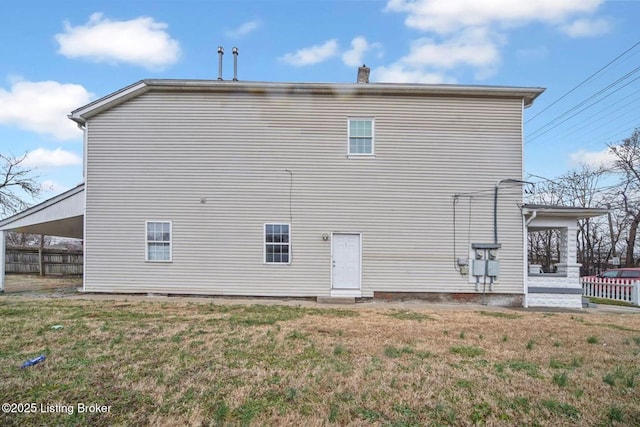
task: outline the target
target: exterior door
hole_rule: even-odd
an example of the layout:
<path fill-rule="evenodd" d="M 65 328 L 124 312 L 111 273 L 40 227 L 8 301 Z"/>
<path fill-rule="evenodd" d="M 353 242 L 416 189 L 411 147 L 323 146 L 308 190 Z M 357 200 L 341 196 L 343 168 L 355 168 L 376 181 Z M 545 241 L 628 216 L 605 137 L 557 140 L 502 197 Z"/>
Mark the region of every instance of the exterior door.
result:
<path fill-rule="evenodd" d="M 360 290 L 361 274 L 361 255 L 360 257 L 361 238 L 360 234 L 342 234 L 334 233 L 332 239 L 332 289 L 355 290 Z"/>

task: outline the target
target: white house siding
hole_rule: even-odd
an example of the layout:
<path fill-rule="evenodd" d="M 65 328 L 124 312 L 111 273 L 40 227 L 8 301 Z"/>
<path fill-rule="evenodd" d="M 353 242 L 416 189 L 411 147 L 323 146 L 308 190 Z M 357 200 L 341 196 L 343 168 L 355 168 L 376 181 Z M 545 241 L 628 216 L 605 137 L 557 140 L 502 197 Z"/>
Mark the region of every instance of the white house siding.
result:
<path fill-rule="evenodd" d="M 87 158 L 85 291 L 284 296 L 329 296 L 331 278 L 331 243 L 321 237 L 332 232 L 362 232 L 362 297 L 372 297 L 374 291 L 425 292 L 474 292 L 475 286 L 455 270 L 454 257 L 468 256 L 468 242 L 493 242 L 493 187 L 498 179 L 522 177 L 521 117 L 523 99 L 513 98 L 318 95 L 298 94 L 179 92 L 153 90 L 89 119 Z M 521 188 L 504 185 L 500 189 L 498 224 L 499 228 L 501 275 L 494 292 L 523 294 Z M 292 223 L 292 261 L 290 265 L 263 265 L 263 223 Z M 145 224 L 147 220 L 172 220 L 172 263 L 145 263 Z M 347 117 L 375 117 L 375 158 L 347 158 Z M 457 253 L 453 251 L 452 195 L 477 192 L 472 199 L 462 197 L 457 206 Z M 289 169 L 294 175 L 289 219 Z M 469 229 L 469 200 L 472 214 Z"/>

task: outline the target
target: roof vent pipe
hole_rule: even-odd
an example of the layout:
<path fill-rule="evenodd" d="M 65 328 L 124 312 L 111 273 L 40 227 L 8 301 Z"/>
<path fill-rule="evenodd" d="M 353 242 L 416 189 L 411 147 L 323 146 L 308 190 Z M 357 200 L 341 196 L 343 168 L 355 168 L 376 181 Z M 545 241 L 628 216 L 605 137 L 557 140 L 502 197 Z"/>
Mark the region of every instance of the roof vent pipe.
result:
<path fill-rule="evenodd" d="M 218 46 L 217 50 L 218 54 L 218 80 L 223 80 L 222 75 L 222 67 L 224 50 L 222 46 Z"/>
<path fill-rule="evenodd" d="M 363 64 L 362 66 L 358 68 L 357 81 L 357 83 L 369 83 L 370 68 Z"/>
<path fill-rule="evenodd" d="M 234 56 L 234 70 L 233 81 L 238 81 L 237 76 L 237 60 L 239 52 L 237 47 L 233 47 L 232 50 L 232 52 Z"/>

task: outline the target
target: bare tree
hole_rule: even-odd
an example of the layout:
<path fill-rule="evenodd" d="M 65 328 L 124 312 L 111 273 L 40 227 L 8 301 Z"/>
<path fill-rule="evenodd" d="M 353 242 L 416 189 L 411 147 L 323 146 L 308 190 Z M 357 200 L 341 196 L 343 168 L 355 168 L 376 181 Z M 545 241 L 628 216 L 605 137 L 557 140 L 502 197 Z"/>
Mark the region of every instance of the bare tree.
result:
<path fill-rule="evenodd" d="M 2 217 L 15 213 L 28 207 L 25 197 L 34 197 L 40 194 L 41 187 L 32 175 L 33 169 L 29 169 L 22 166 L 27 155 L 26 153 L 20 158 L 9 155 L 0 154 L 0 217 Z"/>
<path fill-rule="evenodd" d="M 6 241 L 8 246 L 16 247 L 37 246 L 47 246 L 51 245 L 51 236 L 43 236 L 38 234 L 34 234 L 15 232 L 6 232 Z"/>
<path fill-rule="evenodd" d="M 559 235 L 558 230 L 553 229 L 530 231 L 527 236 L 528 242 L 528 256 L 530 264 L 540 264 L 544 272 L 552 272 L 554 263 L 559 262 Z M 536 184 L 536 191 L 528 195 L 528 203 L 547 205 L 561 205 L 564 198 L 565 189 L 560 182 L 551 180 L 540 176 L 532 175 L 532 177 L 543 179 L 541 183 Z"/>
<path fill-rule="evenodd" d="M 603 167 L 593 168 L 582 164 L 579 169 L 568 173 L 562 177 L 568 196 L 567 205 L 586 208 L 602 206 L 603 201 L 601 179 L 610 172 Z M 578 220 L 578 231 L 577 235 L 578 245 L 578 262 L 582 264 L 583 273 L 592 274 L 599 270 L 604 261 L 606 266 L 606 260 L 601 259 L 601 251 L 602 241 L 606 236 L 605 218 L 600 217 L 586 218 Z"/>
<path fill-rule="evenodd" d="M 582 164 L 578 169 L 570 171 L 552 181 L 542 177 L 543 182 L 537 185 L 537 193 L 529 198 L 534 203 L 576 207 L 596 207 L 602 205 L 604 196 L 601 183 L 602 179 L 609 171 L 604 168 L 593 168 Z M 577 253 L 578 262 L 582 264 L 583 273 L 592 273 L 606 265 L 606 250 L 604 259 L 602 253 L 603 239 L 607 237 L 606 221 L 601 218 L 587 218 L 578 220 L 577 244 L 578 248 Z M 537 232 L 538 236 L 530 233 L 529 238 L 530 247 L 534 247 L 547 253 L 546 257 L 540 257 L 545 260 L 541 262 L 546 271 L 558 256 L 559 250 L 558 246 L 559 238 L 558 230 L 545 230 Z M 535 247 L 535 240 L 542 238 L 546 243 Z"/>
<path fill-rule="evenodd" d="M 631 136 L 625 139 L 619 144 L 613 144 L 609 145 L 609 149 L 615 157 L 614 169 L 622 174 L 619 194 L 622 200 L 622 208 L 628 220 L 628 231 L 626 241 L 626 247 L 625 266 L 635 266 L 635 250 L 638 228 L 640 225 L 640 129 L 635 129 Z"/>

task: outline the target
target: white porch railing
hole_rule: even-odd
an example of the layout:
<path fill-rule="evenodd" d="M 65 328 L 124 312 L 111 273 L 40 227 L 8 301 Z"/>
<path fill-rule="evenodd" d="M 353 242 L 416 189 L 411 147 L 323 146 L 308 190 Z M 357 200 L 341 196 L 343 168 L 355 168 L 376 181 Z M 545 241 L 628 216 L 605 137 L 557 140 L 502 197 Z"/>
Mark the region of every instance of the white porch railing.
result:
<path fill-rule="evenodd" d="M 622 279 L 618 278 L 614 279 L 589 276 L 581 278 L 583 292 L 583 296 L 601 298 L 627 302 L 640 307 L 640 280 L 634 279 Z"/>

